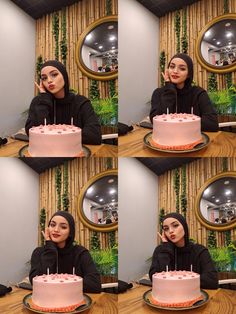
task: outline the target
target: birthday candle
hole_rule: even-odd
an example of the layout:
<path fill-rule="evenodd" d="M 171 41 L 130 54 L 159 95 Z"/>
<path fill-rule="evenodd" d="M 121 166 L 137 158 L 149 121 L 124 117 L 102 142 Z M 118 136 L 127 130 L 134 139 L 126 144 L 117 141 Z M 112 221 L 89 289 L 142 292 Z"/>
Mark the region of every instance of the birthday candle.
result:
<path fill-rule="evenodd" d="M 169 114 L 169 108 L 167 106 L 167 114 Z"/>
<path fill-rule="evenodd" d="M 44 124 L 46 127 L 46 118 L 44 118 Z"/>
<path fill-rule="evenodd" d="M 191 107 L 191 114 L 193 114 L 193 107 Z"/>
<path fill-rule="evenodd" d="M 192 263 L 190 268 L 191 270 L 192 273 Z"/>
<path fill-rule="evenodd" d="M 71 125 L 73 125 L 73 117 L 71 117 Z"/>
<path fill-rule="evenodd" d="M 47 268 L 47 275 L 49 275 L 49 268 Z"/>
<path fill-rule="evenodd" d="M 75 267 L 73 267 L 73 275 L 75 275 Z"/>
<path fill-rule="evenodd" d="M 168 272 L 168 265 L 166 265 L 166 272 Z"/>

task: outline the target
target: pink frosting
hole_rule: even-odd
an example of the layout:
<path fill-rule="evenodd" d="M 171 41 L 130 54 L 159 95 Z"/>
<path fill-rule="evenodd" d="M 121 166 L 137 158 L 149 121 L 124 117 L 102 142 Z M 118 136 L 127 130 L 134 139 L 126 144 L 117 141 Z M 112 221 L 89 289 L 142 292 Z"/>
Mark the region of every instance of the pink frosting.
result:
<path fill-rule="evenodd" d="M 152 286 L 152 299 L 162 305 L 166 305 L 171 304 L 175 306 L 179 304 L 192 304 L 200 298 L 201 300 L 200 283 L 200 275 L 196 273 L 188 271 L 171 271 L 167 272 L 155 273 L 152 278 L 153 285 Z"/>
<path fill-rule="evenodd" d="M 51 274 L 47 275 L 37 276 L 33 278 L 33 284 L 32 303 L 35 308 L 48 309 L 55 309 L 76 307 L 83 303 L 84 299 L 83 294 L 83 279 L 78 276 L 70 274 Z"/>
<path fill-rule="evenodd" d="M 158 115 L 153 118 L 153 130 L 152 139 L 155 145 L 160 148 L 167 149 L 188 149 L 193 147 L 198 143 L 202 142 L 201 127 L 201 118 L 193 114 L 179 113 L 169 114 Z"/>
<path fill-rule="evenodd" d="M 29 154 L 33 157 L 75 157 L 80 155 L 82 151 L 81 136 L 81 128 L 71 125 L 60 124 L 58 125 L 41 125 L 36 127 L 32 127 L 29 131 Z"/>

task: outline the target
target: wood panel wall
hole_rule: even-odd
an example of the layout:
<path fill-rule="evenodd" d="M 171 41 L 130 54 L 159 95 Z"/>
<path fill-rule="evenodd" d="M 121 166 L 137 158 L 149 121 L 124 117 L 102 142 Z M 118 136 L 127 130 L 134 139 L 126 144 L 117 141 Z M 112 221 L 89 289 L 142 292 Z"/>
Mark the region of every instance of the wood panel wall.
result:
<path fill-rule="evenodd" d="M 76 45 L 80 35 L 90 24 L 99 19 L 106 16 L 106 0 L 82 0 L 70 6 L 66 7 L 67 42 L 68 51 L 67 60 L 67 69 L 70 81 L 70 87 L 77 91 L 88 98 L 90 81 L 79 69 L 76 62 Z M 55 59 L 55 41 L 53 35 L 53 13 L 36 20 L 36 60 L 41 54 L 44 60 Z M 109 84 L 106 80 L 105 82 L 99 81 L 100 98 L 108 97 L 109 93 Z M 112 0 L 112 15 L 118 15 L 118 0 Z M 59 44 L 62 39 L 61 25 L 62 11 L 59 11 L 59 23 L 60 27 L 59 32 Z M 59 59 L 61 62 L 61 55 L 59 50 Z M 118 84 L 118 80 L 116 80 L 116 85 Z"/>
<path fill-rule="evenodd" d="M 187 208 L 187 213 L 186 217 L 189 228 L 190 237 L 196 240 L 200 244 L 207 246 L 208 232 L 206 228 L 198 222 L 195 212 L 195 203 L 198 192 L 203 185 L 207 180 L 220 173 L 223 172 L 223 158 L 202 158 L 186 165 L 186 186 Z M 159 177 L 159 189 L 158 193 L 159 199 L 159 209 L 163 208 L 166 214 L 167 213 L 176 211 L 176 197 L 174 189 L 174 176 L 175 170 L 171 170 L 160 176 Z M 219 247 L 224 246 L 225 232 L 216 232 L 217 244 Z M 228 158 L 227 161 L 228 167 L 228 171 L 236 171 L 236 158 Z M 236 230 L 231 230 L 231 236 L 232 240 L 236 240 Z M 182 177 L 181 168 L 179 168 L 180 176 L 180 195 L 181 193 L 181 183 Z M 159 237 L 157 237 L 157 241 L 159 244 Z M 159 227 L 159 220 L 158 225 Z"/>
<path fill-rule="evenodd" d="M 80 191 L 89 179 L 102 172 L 108 170 L 108 163 L 110 165 L 110 161 L 108 162 L 108 158 L 99 158 L 92 157 L 88 158 L 77 158 L 68 162 L 68 192 L 70 205 L 69 207 L 69 211 L 74 217 L 76 225 L 76 235 L 75 239 L 79 244 L 84 246 L 89 249 L 90 243 L 90 239 L 92 231 L 82 224 L 78 215 L 78 203 Z M 42 208 L 46 208 L 46 226 L 50 218 L 57 208 L 57 198 L 55 176 L 56 168 L 52 168 L 39 175 L 40 185 L 39 214 Z M 108 247 L 108 238 L 109 234 L 104 232 L 98 232 L 101 244 L 101 248 L 105 248 Z M 118 169 L 118 158 L 112 158 L 112 169 Z M 61 180 L 62 190 L 63 188 L 63 166 L 61 166 L 62 172 Z M 41 231 L 39 227 L 39 244 L 40 242 L 40 235 Z M 117 231 L 116 233 L 116 240 L 117 238 Z"/>
<path fill-rule="evenodd" d="M 197 84 L 207 90 L 208 76 L 208 71 L 205 69 L 198 63 L 195 52 L 197 39 L 200 32 L 206 25 L 209 22 L 216 17 L 224 14 L 224 0 L 202 0 L 186 7 L 187 11 L 187 26 L 188 48 L 188 52 L 189 56 L 193 59 L 194 67 L 194 80 Z M 176 52 L 176 46 L 177 40 L 175 32 L 175 12 L 172 12 L 160 18 L 160 51 L 165 51 L 167 64 L 170 59 Z M 217 74 L 218 89 L 221 90 L 226 88 L 226 84 L 225 75 L 221 74 Z M 229 13 L 236 13 L 236 0 L 229 0 Z M 181 38 L 182 36 L 182 20 L 183 10 L 180 10 L 181 18 Z M 235 71 L 232 75 L 233 82 L 236 83 L 236 74 Z"/>

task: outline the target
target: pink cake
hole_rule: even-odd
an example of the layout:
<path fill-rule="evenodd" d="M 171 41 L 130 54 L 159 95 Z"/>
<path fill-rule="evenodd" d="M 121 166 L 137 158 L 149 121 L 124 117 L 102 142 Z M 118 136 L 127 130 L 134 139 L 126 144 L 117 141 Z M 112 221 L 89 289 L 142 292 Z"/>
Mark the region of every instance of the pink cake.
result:
<path fill-rule="evenodd" d="M 35 157 L 77 157 L 83 155 L 81 140 L 81 128 L 71 125 L 60 124 L 58 125 L 52 124 L 54 125 L 41 125 L 36 127 L 32 127 L 29 131 L 29 152 L 30 156 Z"/>
<path fill-rule="evenodd" d="M 202 296 L 200 290 L 200 275 L 194 272 L 186 271 L 174 271 L 164 272 L 159 273 L 155 273 L 152 277 L 152 299 L 153 303 L 161 306 L 172 307 L 181 307 L 192 306 L 196 301 L 202 300 Z"/>
<path fill-rule="evenodd" d="M 69 312 L 74 310 L 81 305 L 85 304 L 83 293 L 83 279 L 78 276 L 70 274 L 52 274 L 48 275 L 37 276 L 33 278 L 32 308 L 43 311 L 50 312 Z"/>
<path fill-rule="evenodd" d="M 157 148 L 166 149 L 178 150 L 191 149 L 196 145 L 202 142 L 201 127 L 201 118 L 193 114 L 179 113 L 172 114 L 166 114 L 158 115 L 153 118 L 153 133 L 152 135 L 153 145 L 159 147 Z"/>

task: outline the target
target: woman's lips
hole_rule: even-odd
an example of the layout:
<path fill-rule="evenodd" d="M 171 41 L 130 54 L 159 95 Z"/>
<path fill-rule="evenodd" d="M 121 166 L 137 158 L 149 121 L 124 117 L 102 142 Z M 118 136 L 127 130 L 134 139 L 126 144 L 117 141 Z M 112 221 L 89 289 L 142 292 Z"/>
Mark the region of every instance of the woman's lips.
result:
<path fill-rule="evenodd" d="M 170 237 L 171 239 L 175 239 L 175 235 L 171 235 Z"/>
<path fill-rule="evenodd" d="M 60 235 L 58 234 L 52 234 L 53 237 L 56 238 L 60 237 Z"/>
<path fill-rule="evenodd" d="M 49 89 L 54 89 L 55 87 L 55 85 L 51 84 L 49 85 Z"/>
<path fill-rule="evenodd" d="M 175 75 L 174 75 L 170 76 L 174 79 L 178 79 L 180 77 Z"/>

